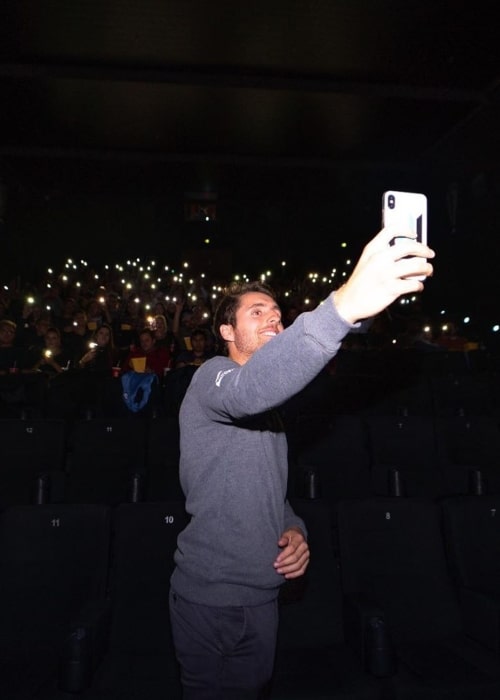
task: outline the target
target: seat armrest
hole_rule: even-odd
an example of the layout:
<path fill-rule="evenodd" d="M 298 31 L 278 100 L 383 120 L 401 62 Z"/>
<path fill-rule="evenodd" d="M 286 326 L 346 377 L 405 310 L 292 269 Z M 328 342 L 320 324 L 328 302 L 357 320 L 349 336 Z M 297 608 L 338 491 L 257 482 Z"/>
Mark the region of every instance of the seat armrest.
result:
<path fill-rule="evenodd" d="M 352 593 L 344 596 L 343 603 L 344 625 L 344 633 L 346 642 L 360 658 L 364 669 L 370 674 L 379 678 L 387 678 L 396 674 L 396 658 L 383 610 L 378 604 L 363 593 Z"/>
<path fill-rule="evenodd" d="M 69 632 L 64 642 L 60 656 L 58 686 L 59 690 L 70 693 L 78 693 L 83 691 L 91 684 L 94 671 L 102 660 L 106 651 L 108 642 L 111 618 L 111 608 L 110 601 L 91 601 L 75 615 L 71 622 Z"/>
<path fill-rule="evenodd" d="M 383 610 L 375 601 L 371 600 L 363 593 L 345 595 L 343 600 L 344 630 L 346 642 L 359 657 L 365 669 L 368 673 L 377 677 L 389 677 L 394 675 L 396 671 L 396 658 Z"/>

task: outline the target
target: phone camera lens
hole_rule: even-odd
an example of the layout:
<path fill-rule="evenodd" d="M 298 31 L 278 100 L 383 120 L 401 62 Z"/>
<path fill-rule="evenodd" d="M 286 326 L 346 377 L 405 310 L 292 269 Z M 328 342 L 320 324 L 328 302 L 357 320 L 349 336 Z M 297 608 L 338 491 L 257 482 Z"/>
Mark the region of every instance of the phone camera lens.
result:
<path fill-rule="evenodd" d="M 394 209 L 395 207 L 395 198 L 392 194 L 388 196 L 388 205 L 389 209 Z"/>

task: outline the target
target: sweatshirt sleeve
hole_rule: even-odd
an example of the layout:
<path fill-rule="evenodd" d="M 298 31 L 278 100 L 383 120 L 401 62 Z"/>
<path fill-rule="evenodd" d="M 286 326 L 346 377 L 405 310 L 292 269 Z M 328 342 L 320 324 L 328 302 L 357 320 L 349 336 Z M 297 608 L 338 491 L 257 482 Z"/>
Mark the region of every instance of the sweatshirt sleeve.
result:
<path fill-rule="evenodd" d="M 284 531 L 292 527 L 299 527 L 302 531 L 306 539 L 308 534 L 304 521 L 300 517 L 296 515 L 291 506 L 287 499 L 285 502 L 284 515 Z"/>
<path fill-rule="evenodd" d="M 258 414 L 281 405 L 311 382 L 337 352 L 345 335 L 354 327 L 343 319 L 338 313 L 334 303 L 332 294 L 314 310 L 300 314 L 294 323 L 254 353 L 247 363 L 241 366 L 227 358 L 215 358 L 201 366 L 195 376 L 199 396 L 207 411 L 222 418 L 239 419 Z"/>

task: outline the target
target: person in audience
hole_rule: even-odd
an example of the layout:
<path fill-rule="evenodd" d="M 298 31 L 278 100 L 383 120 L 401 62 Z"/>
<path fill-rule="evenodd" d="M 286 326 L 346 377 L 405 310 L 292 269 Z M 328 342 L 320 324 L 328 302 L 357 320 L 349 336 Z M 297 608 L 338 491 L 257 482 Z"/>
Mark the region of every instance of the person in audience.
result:
<path fill-rule="evenodd" d="M 86 351 L 88 347 L 88 343 L 91 339 L 92 333 L 87 326 L 87 315 L 82 309 L 78 309 L 74 312 L 71 326 L 66 326 L 62 335 L 62 343 L 71 355 L 72 361 L 75 365 Z"/>
<path fill-rule="evenodd" d="M 160 315 L 167 319 L 168 312 L 167 307 L 168 306 L 161 301 L 157 301 L 154 305 L 152 310 L 153 314 L 155 317 Z"/>
<path fill-rule="evenodd" d="M 94 330 L 100 327 L 104 324 L 111 325 L 111 318 L 106 306 L 104 297 L 97 299 L 91 299 L 87 306 L 86 312 L 87 318 L 87 325 L 90 330 Z"/>
<path fill-rule="evenodd" d="M 19 332 L 25 332 L 34 331 L 36 321 L 45 313 L 41 303 L 31 294 L 25 298 L 20 315 L 16 320 L 17 327 Z"/>
<path fill-rule="evenodd" d="M 115 346 L 111 327 L 104 324 L 93 333 L 85 351 L 78 361 L 77 366 L 78 371 L 74 379 L 76 402 L 80 410 L 85 414 L 102 410 L 103 401 L 107 390 L 107 380 L 111 380 L 114 367 L 119 365 L 121 360 L 121 353 Z"/>
<path fill-rule="evenodd" d="M 26 349 L 16 344 L 16 339 L 17 327 L 16 323 L 8 319 L 2 319 L 0 322 L 0 374 L 17 373 L 27 369 L 26 356 Z"/>
<path fill-rule="evenodd" d="M 165 311 L 162 315 L 164 315 L 167 321 L 168 326 L 175 332 L 175 319 L 178 312 L 178 308 L 180 303 L 179 313 L 181 313 L 184 305 L 183 298 L 182 296 L 179 298 L 175 296 L 164 303 Z"/>
<path fill-rule="evenodd" d="M 199 366 L 214 355 L 209 350 L 209 345 L 206 333 L 204 329 L 198 328 L 191 332 L 190 338 L 191 350 L 185 350 L 180 352 L 176 359 L 175 366 L 177 368 L 183 367 L 187 365 Z"/>
<path fill-rule="evenodd" d="M 125 303 L 125 305 L 121 312 L 115 325 L 118 329 L 119 345 L 121 347 L 130 346 L 138 343 L 138 334 L 142 328 L 146 326 L 144 311 L 143 307 L 138 297 L 132 298 L 131 296 Z"/>
<path fill-rule="evenodd" d="M 54 324 L 60 320 L 63 310 L 64 302 L 60 292 L 62 292 L 60 284 L 56 282 L 52 282 L 45 290 L 43 293 L 43 304 L 46 310 L 50 311 L 51 318 L 54 322 Z"/>
<path fill-rule="evenodd" d="M 177 350 L 177 342 L 174 333 L 169 329 L 166 317 L 161 314 L 156 314 L 153 319 L 153 323 L 155 342 L 157 347 L 164 347 L 172 354 L 176 354 Z"/>
<path fill-rule="evenodd" d="M 49 327 L 44 337 L 44 348 L 39 350 L 39 356 L 33 367 L 34 371 L 41 371 L 50 378 L 65 371 L 70 366 L 71 356 L 67 351 L 63 349 L 60 330 L 55 327 Z"/>
<path fill-rule="evenodd" d="M 174 332 L 179 346 L 179 350 L 181 351 L 190 349 L 190 340 L 189 340 L 191 332 L 195 329 L 196 325 L 193 315 L 192 309 L 184 305 L 183 305 L 181 313 L 176 317 L 176 321 L 174 325 Z"/>
<path fill-rule="evenodd" d="M 112 330 L 110 326 L 104 324 L 97 329 L 88 343 L 88 347 L 78 362 L 78 367 L 82 370 L 102 374 L 105 376 L 110 376 L 112 367 L 115 366 L 120 359 L 120 354 L 114 345 Z"/>
<path fill-rule="evenodd" d="M 68 297 L 63 301 L 63 305 L 61 315 L 57 320 L 58 322 L 58 326 L 62 332 L 66 333 L 71 332 L 73 325 L 74 314 L 78 311 L 78 305 L 76 299 L 72 297 Z"/>
<path fill-rule="evenodd" d="M 139 346 L 132 349 L 124 361 L 122 371 L 124 372 L 136 370 L 133 361 L 135 359 L 145 358 L 145 372 L 151 372 L 156 374 L 161 381 L 164 378 L 165 370 L 171 368 L 172 359 L 169 350 L 163 346 L 157 346 L 154 332 L 149 328 L 144 328 L 139 335 Z"/>
<path fill-rule="evenodd" d="M 115 329 L 118 326 L 121 312 L 121 304 L 120 299 L 118 294 L 110 290 L 107 294 L 105 305 L 107 316 L 109 319 L 108 323 Z"/>
<path fill-rule="evenodd" d="M 404 294 L 422 291 L 423 283 L 414 276 L 431 276 L 433 251 L 410 237 L 398 247 L 389 244 L 399 231 L 384 229 L 367 244 L 348 281 L 311 311 L 302 314 L 285 330 L 274 291 L 260 282 L 233 285 L 218 304 L 213 325 L 227 356 L 216 356 L 197 369 L 180 408 L 180 478 L 191 520 L 179 537 L 170 594 L 171 625 L 186 700 L 201 698 L 258 698 L 272 673 L 277 631 L 277 595 L 282 582 L 304 575 L 310 557 L 304 523 L 296 516 L 286 500 L 288 459 L 287 441 L 277 408 L 306 387 L 336 354 L 345 335 L 363 320 L 374 316 Z"/>
<path fill-rule="evenodd" d="M 43 387 L 32 372 L 28 350 L 23 346 L 16 344 L 16 338 L 17 326 L 13 321 L 4 319 L 0 321 L 0 376 L 7 375 L 0 385 L 0 414 L 4 414 L 2 403 L 7 406 L 7 416 L 19 415 L 24 411 L 33 409 L 38 410 L 41 405 L 43 393 Z"/>
<path fill-rule="evenodd" d="M 30 355 L 38 356 L 41 349 L 45 347 L 45 335 L 52 324 L 51 319 L 48 315 L 42 314 L 35 322 L 33 326 L 21 333 L 20 341 L 22 345 L 26 347 Z"/>

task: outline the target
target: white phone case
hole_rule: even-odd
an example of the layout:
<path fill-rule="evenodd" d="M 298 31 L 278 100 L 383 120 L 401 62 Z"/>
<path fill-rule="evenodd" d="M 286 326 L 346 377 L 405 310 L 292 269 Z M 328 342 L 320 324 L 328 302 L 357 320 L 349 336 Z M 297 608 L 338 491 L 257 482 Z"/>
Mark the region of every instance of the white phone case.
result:
<path fill-rule="evenodd" d="M 404 192 L 390 190 L 383 193 L 382 210 L 382 224 L 384 227 L 389 226 L 393 226 L 401 231 L 401 236 L 394 238 L 391 244 L 396 245 L 399 240 L 404 240 L 405 233 L 412 232 L 416 233 L 417 240 L 422 243 L 427 244 L 427 199 L 425 195 L 420 193 Z M 417 279 L 424 280 L 426 277 L 419 277 Z"/>
<path fill-rule="evenodd" d="M 404 238 L 404 232 L 411 231 L 416 232 L 418 241 L 427 244 L 427 199 L 425 195 L 420 193 L 388 191 L 383 193 L 382 216 L 382 220 L 383 226 L 393 225 L 400 229 Z"/>

